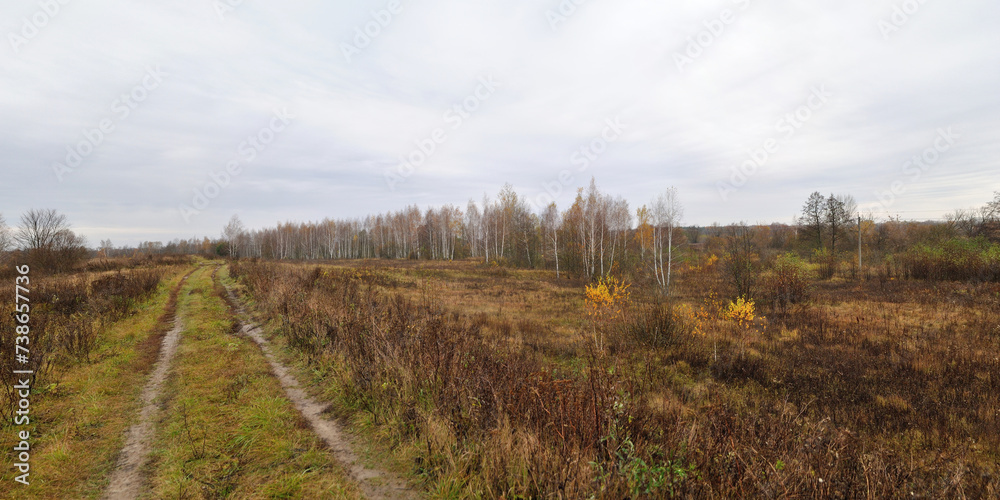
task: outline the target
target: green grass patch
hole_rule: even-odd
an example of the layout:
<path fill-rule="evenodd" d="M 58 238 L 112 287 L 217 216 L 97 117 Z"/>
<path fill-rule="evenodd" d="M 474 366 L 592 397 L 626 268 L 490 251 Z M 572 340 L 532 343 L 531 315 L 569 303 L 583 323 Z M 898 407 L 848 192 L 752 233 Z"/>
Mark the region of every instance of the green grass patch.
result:
<path fill-rule="evenodd" d="M 355 487 L 285 396 L 277 379 L 273 377 L 260 350 L 250 339 L 230 334 L 231 317 L 226 305 L 214 292 L 210 269 L 204 269 L 192 276 L 188 291 L 181 299 L 185 328 L 167 387 L 167 411 L 160 425 L 155 445 L 151 496 L 155 498 L 353 498 L 360 497 Z"/>
<path fill-rule="evenodd" d="M 37 498 L 98 498 L 106 487 L 109 474 L 124 443 L 125 431 L 136 420 L 140 406 L 140 393 L 156 357 L 148 355 L 147 344 L 155 344 L 162 326 L 159 321 L 169 300 L 170 292 L 190 268 L 175 268 L 174 272 L 162 281 L 153 297 L 133 315 L 114 324 L 98 335 L 91 363 L 83 362 L 64 367 L 33 388 L 31 396 L 31 425 L 13 427 L 6 421 L 0 429 L 0 443 L 7 452 L 0 454 L 0 498 L 32 499 Z M 14 482 L 13 449 L 15 433 L 28 430 L 31 438 L 30 486 L 25 487 Z"/>

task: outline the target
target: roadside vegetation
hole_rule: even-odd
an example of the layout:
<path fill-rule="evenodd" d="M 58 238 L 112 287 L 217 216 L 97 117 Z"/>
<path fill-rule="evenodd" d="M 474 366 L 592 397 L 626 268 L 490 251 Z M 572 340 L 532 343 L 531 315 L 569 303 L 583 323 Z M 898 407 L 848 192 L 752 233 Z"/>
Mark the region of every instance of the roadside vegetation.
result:
<path fill-rule="evenodd" d="M 32 344 L 30 368 L 36 371 L 32 383 L 30 425 L 13 427 L 12 367 L 11 345 L 14 333 L 12 321 L 0 323 L 0 341 L 5 354 L 0 372 L 4 389 L 2 396 L 3 423 L 0 427 L 0 441 L 5 449 L 13 449 L 15 431 L 28 430 L 32 437 L 32 487 L 5 487 L 2 498 L 98 498 L 107 483 L 107 478 L 123 443 L 123 435 L 138 408 L 138 393 L 158 354 L 160 341 L 172 322 L 181 277 L 186 271 L 184 266 L 168 266 L 115 272 L 44 276 L 36 273 L 32 282 Z M 13 454 L 3 453 L 0 481 L 9 486 L 14 484 Z M 13 312 L 5 309 L 2 313 L 9 318 Z"/>

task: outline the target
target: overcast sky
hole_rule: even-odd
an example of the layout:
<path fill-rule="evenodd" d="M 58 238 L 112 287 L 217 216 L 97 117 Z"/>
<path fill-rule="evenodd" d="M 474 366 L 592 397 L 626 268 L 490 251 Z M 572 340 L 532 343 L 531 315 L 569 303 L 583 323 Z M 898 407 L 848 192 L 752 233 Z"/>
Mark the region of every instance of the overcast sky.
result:
<path fill-rule="evenodd" d="M 985 204 L 1000 186 L 1000 4 L 994 0 L 661 1 L 617 0 L 470 0 L 362 1 L 181 0 L 172 2 L 39 0 L 0 2 L 0 146 L 0 211 L 11 224 L 28 208 L 58 208 L 93 245 L 108 237 L 117 245 L 216 234 L 234 213 L 250 227 L 270 226 L 279 221 L 361 216 L 417 204 L 423 208 L 495 194 L 506 181 L 536 204 L 554 199 L 563 210 L 593 175 L 602 191 L 627 198 L 634 209 L 670 186 L 678 187 L 689 224 L 790 221 L 812 191 L 853 194 L 862 206 L 913 219 L 937 218 L 952 210 Z"/>

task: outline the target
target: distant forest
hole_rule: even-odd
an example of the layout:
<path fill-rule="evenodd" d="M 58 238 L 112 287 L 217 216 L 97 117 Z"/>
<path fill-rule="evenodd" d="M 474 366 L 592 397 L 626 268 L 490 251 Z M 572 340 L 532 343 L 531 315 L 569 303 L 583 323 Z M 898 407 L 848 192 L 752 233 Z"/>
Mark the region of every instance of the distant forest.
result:
<path fill-rule="evenodd" d="M 464 209 L 451 205 L 423 210 L 414 205 L 402 210 L 352 219 L 327 219 L 317 222 L 289 222 L 265 229 L 247 229 L 235 215 L 224 229 L 222 253 L 238 257 L 304 260 L 360 259 L 427 259 L 442 260 L 476 258 L 498 265 L 547 269 L 587 279 L 616 271 L 655 282 L 662 287 L 669 286 L 672 263 L 682 258 L 689 261 L 731 254 L 735 236 L 746 237 L 749 251 L 764 261 L 786 252 L 852 266 L 860 255 L 862 265 L 882 263 L 886 257 L 917 245 L 955 239 L 1000 240 L 1000 194 L 977 210 L 956 210 L 942 223 L 904 221 L 897 218 L 883 220 L 859 212 L 852 195 L 812 193 L 792 224 L 683 227 L 684 210 L 676 189 L 671 187 L 648 203 L 633 209 L 625 199 L 602 192 L 593 180 L 587 189 L 580 189 L 570 208 L 560 211 L 554 202 L 539 213 L 533 213 L 526 197 L 518 195 L 508 183 L 495 197 L 484 196 L 480 202 L 470 200 Z"/>
<path fill-rule="evenodd" d="M 684 209 L 676 188 L 669 188 L 648 203 L 633 209 L 624 198 L 602 192 L 592 179 L 588 189 L 580 188 L 572 205 L 561 211 L 554 202 L 539 213 L 533 212 L 526 197 L 518 195 L 509 183 L 494 197 L 485 196 L 478 202 L 471 199 L 465 207 L 449 205 L 423 210 L 414 205 L 398 211 L 351 219 L 328 218 L 318 222 L 287 222 L 260 229 L 247 228 L 235 214 L 218 237 L 143 243 L 134 248 L 116 247 L 109 240 L 102 241 L 96 249 L 88 249 L 85 240 L 72 232 L 66 217 L 53 210 L 32 210 L 22 215 L 18 227 L 9 227 L 0 214 L 0 253 L 23 252 L 36 264 L 58 271 L 71 269 L 84 258 L 133 256 L 137 254 L 194 254 L 284 260 L 386 259 L 423 259 L 444 260 L 476 258 L 495 265 L 554 270 L 558 275 L 591 278 L 616 272 L 637 280 L 653 282 L 663 288 L 669 287 L 674 264 L 681 260 L 696 266 L 702 260 L 732 255 L 739 243 L 754 260 L 768 261 L 786 252 L 830 264 L 831 274 L 842 267 L 853 274 L 859 264 L 867 268 L 885 263 L 891 256 L 920 245 L 938 245 L 951 240 L 971 240 L 994 244 L 1000 240 L 1000 193 L 976 210 L 956 210 L 940 222 L 915 222 L 860 213 L 851 195 L 812 193 L 792 224 L 748 225 L 697 227 L 683 225 Z"/>

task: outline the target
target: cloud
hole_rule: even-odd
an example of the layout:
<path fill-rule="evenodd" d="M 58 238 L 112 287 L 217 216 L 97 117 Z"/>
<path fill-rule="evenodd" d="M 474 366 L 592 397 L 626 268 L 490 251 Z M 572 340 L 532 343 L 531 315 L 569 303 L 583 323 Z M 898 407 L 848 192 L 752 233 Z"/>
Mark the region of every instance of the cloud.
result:
<path fill-rule="evenodd" d="M 390 2 L 245 2 L 220 18 L 210 2 L 190 0 L 161 5 L 107 1 L 69 2 L 22 47 L 0 46 L 0 176 L 0 211 L 10 219 L 30 207 L 57 207 L 94 242 L 109 236 L 121 243 L 216 234 L 234 212 L 254 227 L 285 220 L 363 215 L 417 204 L 465 203 L 510 182 L 525 196 L 536 196 L 563 170 L 573 168 L 572 154 L 600 135 L 606 119 L 618 117 L 629 127 L 556 199 L 564 208 L 593 174 L 603 188 L 640 206 L 668 186 L 678 185 L 689 223 L 790 220 L 812 190 L 853 193 L 862 204 L 876 202 L 876 192 L 899 178 L 906 159 L 926 148 L 940 127 L 954 127 L 963 134 L 956 146 L 896 201 L 892 210 L 948 210 L 984 203 L 998 186 L 1000 112 L 1000 37 L 994 28 L 1000 5 L 985 0 L 927 1 L 886 39 L 879 27 L 903 1 L 818 3 L 779 1 L 654 2 L 590 0 L 553 28 L 546 13 L 560 6 L 557 0 L 492 3 L 440 0 L 409 2 L 349 61 L 343 50 Z M 186 223 L 177 211 L 210 176 L 238 157 L 240 143 L 266 125 L 276 107 L 293 112 L 296 119 L 199 214 Z M 825 86 L 833 96 L 735 193 L 723 201 L 717 187 L 752 149 L 778 134 L 776 123 L 800 107 L 815 86 Z M 51 170 L 86 133 L 114 114 L 113 101 L 139 84 L 150 65 L 160 65 L 167 76 L 62 183 Z M 394 191 L 388 190 L 382 176 L 439 126 L 450 132 L 438 151 Z M 475 91 L 479 78 L 491 75 L 503 85 L 457 129 L 448 128 L 444 113 Z M 0 34 L 19 33 L 38 5 L 10 3 L 0 7 Z M 674 57 L 695 42 L 712 40 L 681 72 Z"/>

